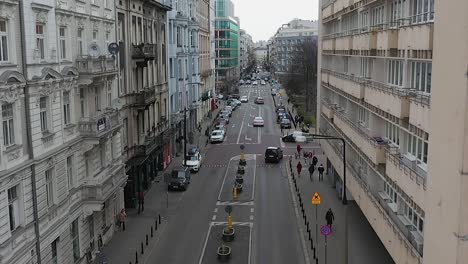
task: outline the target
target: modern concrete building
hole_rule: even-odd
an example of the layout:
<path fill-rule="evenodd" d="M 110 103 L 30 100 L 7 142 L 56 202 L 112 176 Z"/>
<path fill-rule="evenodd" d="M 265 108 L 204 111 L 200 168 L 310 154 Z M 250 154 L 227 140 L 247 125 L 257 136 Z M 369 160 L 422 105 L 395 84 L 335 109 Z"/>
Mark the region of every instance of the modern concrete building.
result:
<path fill-rule="evenodd" d="M 182 151 L 184 134 L 184 110 L 187 120 L 187 140 L 193 143 L 193 132 L 196 128 L 197 124 L 199 107 L 201 104 L 200 88 L 201 84 L 200 75 L 200 19 L 205 20 L 198 13 L 198 6 L 194 0 L 182 1 L 171 0 L 172 11 L 168 12 L 169 18 L 169 67 L 170 77 L 169 82 L 170 86 L 171 126 L 173 130 L 173 151 L 178 152 Z M 203 34 L 206 36 L 206 29 Z"/>
<path fill-rule="evenodd" d="M 96 251 L 113 236 L 115 224 L 115 215 L 124 205 L 123 188 L 127 179 L 122 158 L 120 110 L 115 106 L 118 95 L 116 59 L 109 55 L 108 44 L 115 42 L 115 22 L 113 2 L 109 1 L 89 3 L 63 0 L 25 1 L 0 0 L 0 100 L 2 115 L 1 149 L 3 154 L 0 160 L 0 256 L 0 263 L 88 263 L 93 258 Z"/>
<path fill-rule="evenodd" d="M 320 1 L 319 74 L 318 130 L 321 134 L 345 138 L 347 168 L 342 165 L 342 147 L 338 142 L 322 140 L 322 146 L 328 158 L 327 169 L 336 182 L 338 192 L 342 194 L 343 170 L 347 171 L 346 183 L 348 198 L 356 202 L 396 263 L 414 264 L 457 263 L 468 263 L 468 181 L 466 175 L 468 170 L 467 95 L 468 27 L 468 1 L 401 0 L 356 1 Z"/>
<path fill-rule="evenodd" d="M 120 46 L 119 59 L 119 96 L 121 100 L 118 104 L 122 109 L 123 137 L 122 142 L 127 172 L 129 179 L 125 187 L 125 207 L 130 208 L 135 207 L 137 200 L 137 193 L 149 189 L 152 181 L 157 175 L 158 171 L 163 169 L 171 162 L 172 156 L 171 142 L 172 134 L 169 122 L 169 101 L 167 51 L 168 44 L 167 29 L 167 12 L 172 8 L 155 0 L 123 0 L 116 1 L 117 25 L 117 38 Z"/>
<path fill-rule="evenodd" d="M 280 76 L 288 72 L 292 63 L 293 53 L 296 49 L 296 46 L 307 39 L 317 38 L 318 32 L 318 22 L 314 21 L 298 19 L 294 19 L 288 23 L 281 26 L 271 40 L 269 47 L 265 51 L 266 53 L 270 52 L 269 57 L 273 73 Z"/>
<path fill-rule="evenodd" d="M 225 80 L 236 80 L 240 77 L 239 66 L 239 19 L 234 16 L 234 5 L 231 0 L 216 0 L 215 5 L 215 27 L 216 71 L 217 82 Z"/>

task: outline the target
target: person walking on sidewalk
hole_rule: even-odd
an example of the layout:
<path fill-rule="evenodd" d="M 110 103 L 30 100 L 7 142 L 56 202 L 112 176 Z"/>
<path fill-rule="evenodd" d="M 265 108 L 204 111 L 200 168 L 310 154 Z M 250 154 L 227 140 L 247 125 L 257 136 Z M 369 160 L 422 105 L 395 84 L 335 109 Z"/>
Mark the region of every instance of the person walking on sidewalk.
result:
<path fill-rule="evenodd" d="M 310 179 L 313 183 L 313 174 L 315 170 L 315 166 L 312 164 L 311 164 L 308 169 L 309 171 L 310 177 Z"/>
<path fill-rule="evenodd" d="M 324 167 L 323 164 L 319 164 L 321 165 L 318 167 L 319 179 L 319 181 L 323 180 Z"/>
<path fill-rule="evenodd" d="M 120 212 L 118 216 L 119 220 L 120 227 L 122 231 L 125 231 L 125 225 L 127 217 L 127 215 L 125 210 L 123 207 Z"/>
<path fill-rule="evenodd" d="M 314 155 L 312 159 L 312 163 L 315 167 L 316 166 L 318 162 L 318 158 L 315 156 Z"/>
<path fill-rule="evenodd" d="M 140 212 L 144 212 L 144 192 L 142 191 L 141 190 L 138 194 L 138 214 L 140 214 Z"/>
<path fill-rule="evenodd" d="M 297 146 L 297 148 L 296 159 L 300 158 L 301 151 L 301 147 L 299 143 Z"/>
<path fill-rule="evenodd" d="M 334 220 L 334 215 L 330 207 L 327 212 L 325 217 L 327 222 L 327 224 L 330 228 L 330 229 L 332 228 L 332 224 Z"/>
<path fill-rule="evenodd" d="M 302 163 L 301 165 L 300 160 L 297 165 L 297 169 L 298 177 L 300 177 L 302 168 Z"/>

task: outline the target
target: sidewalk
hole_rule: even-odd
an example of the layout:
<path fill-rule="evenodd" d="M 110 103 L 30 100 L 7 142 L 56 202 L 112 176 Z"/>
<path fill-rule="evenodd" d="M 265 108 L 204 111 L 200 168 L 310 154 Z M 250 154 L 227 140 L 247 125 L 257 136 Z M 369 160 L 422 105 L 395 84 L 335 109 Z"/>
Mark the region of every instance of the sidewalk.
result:
<path fill-rule="evenodd" d="M 344 234 L 345 224 L 345 207 L 332 184 L 332 180 L 325 174 L 321 182 L 318 181 L 318 172 L 316 169 L 311 183 L 307 166 L 303 166 L 300 179 L 297 177 L 296 168 L 297 160 L 293 158 L 292 166 L 306 214 L 306 218 L 309 223 L 312 238 L 319 262 L 317 263 L 325 263 L 325 238 L 320 232 L 320 227 L 326 224 L 325 215 L 327 210 L 331 208 L 335 217 L 332 227 L 332 232 L 327 239 L 327 264 L 340 264 L 344 263 L 344 258 L 345 238 Z M 358 206 L 354 201 L 348 201 L 347 209 L 348 213 L 348 254 L 349 264 L 389 264 L 394 262 L 377 236 Z M 315 263 L 308 235 L 301 212 L 299 224 L 304 228 L 304 233 L 312 263 Z M 315 191 L 321 195 L 321 204 L 317 206 L 312 204 L 311 199 Z M 319 160 L 317 166 L 323 163 L 326 167 L 326 157 L 323 155 L 317 155 Z M 318 213 L 317 220 L 317 240 L 315 230 L 316 208 Z M 301 163 L 304 164 L 304 159 L 300 159 Z"/>
<path fill-rule="evenodd" d="M 143 243 L 145 254 L 147 254 L 146 249 L 156 242 L 159 235 L 165 227 L 167 223 L 167 217 L 174 206 L 167 207 L 166 186 L 163 175 L 182 163 L 183 155 L 178 156 L 180 157 L 175 157 L 165 170 L 159 173 L 157 178 L 152 182 L 151 187 L 145 194 L 145 211 L 137 215 L 137 209 L 127 209 L 127 214 L 126 231 L 116 231 L 108 244 L 104 245 L 102 253 L 107 259 L 109 264 L 120 263 L 135 263 L 137 253 L 140 262 L 142 262 L 143 255 L 141 253 L 141 243 Z M 204 134 L 206 127 L 211 125 L 214 118 L 218 109 L 212 113 L 212 118 L 203 117 L 201 133 L 195 130 L 194 138 L 198 139 L 193 143 L 198 146 L 201 152 L 204 153 L 207 147 L 205 143 L 207 138 Z M 148 235 L 149 245 L 146 247 L 146 235 Z M 153 238 L 151 238 L 151 228 L 153 228 Z M 96 259 L 94 263 L 100 263 Z M 160 216 L 161 222 L 158 221 Z"/>

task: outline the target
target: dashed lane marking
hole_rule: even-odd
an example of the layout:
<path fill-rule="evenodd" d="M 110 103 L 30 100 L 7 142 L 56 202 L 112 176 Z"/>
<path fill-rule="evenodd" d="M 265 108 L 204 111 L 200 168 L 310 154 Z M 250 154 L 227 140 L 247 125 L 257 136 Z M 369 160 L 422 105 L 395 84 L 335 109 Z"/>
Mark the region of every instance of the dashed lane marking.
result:
<path fill-rule="evenodd" d="M 219 201 L 216 204 L 216 206 L 235 205 L 238 206 L 254 206 L 254 201 L 242 202 L 223 201 Z"/>

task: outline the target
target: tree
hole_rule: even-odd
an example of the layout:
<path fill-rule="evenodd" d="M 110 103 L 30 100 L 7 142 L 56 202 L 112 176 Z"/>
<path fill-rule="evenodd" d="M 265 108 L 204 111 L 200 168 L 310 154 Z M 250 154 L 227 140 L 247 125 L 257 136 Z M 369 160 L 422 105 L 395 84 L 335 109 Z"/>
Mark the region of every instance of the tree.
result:
<path fill-rule="evenodd" d="M 290 77 L 289 78 L 291 82 L 298 81 L 300 80 L 294 80 L 298 77 L 302 78 L 303 86 L 304 86 L 306 102 L 305 107 L 306 112 L 311 112 L 315 114 L 316 112 L 317 89 L 316 85 L 317 71 L 317 51 L 318 53 L 317 38 L 308 38 L 296 45 L 291 55 Z"/>

